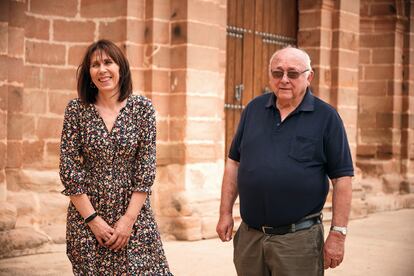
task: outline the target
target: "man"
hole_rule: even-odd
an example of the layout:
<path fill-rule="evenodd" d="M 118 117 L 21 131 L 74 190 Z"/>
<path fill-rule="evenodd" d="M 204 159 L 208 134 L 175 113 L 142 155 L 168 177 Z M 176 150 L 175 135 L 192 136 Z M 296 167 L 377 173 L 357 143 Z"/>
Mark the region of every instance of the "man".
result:
<path fill-rule="evenodd" d="M 234 262 L 238 275 L 324 275 L 324 269 L 337 267 L 342 261 L 344 256 L 344 245 L 351 201 L 353 168 L 349 147 L 343 124 L 337 112 L 330 106 L 311 94 L 309 87 L 314 75 L 307 52 L 296 48 L 288 47 L 278 51 L 271 57 L 269 66 L 270 86 L 274 93 L 265 94 L 252 100 L 243 111 L 238 129 L 232 143 L 223 178 L 219 221 L 216 229 L 221 241 L 231 241 L 233 226 L 232 208 L 238 195 L 240 196 L 240 210 L 242 222 L 234 238 Z M 333 207 L 332 226 L 325 243 L 320 213 L 324 205 L 329 188 L 329 176 L 333 185 Z"/>

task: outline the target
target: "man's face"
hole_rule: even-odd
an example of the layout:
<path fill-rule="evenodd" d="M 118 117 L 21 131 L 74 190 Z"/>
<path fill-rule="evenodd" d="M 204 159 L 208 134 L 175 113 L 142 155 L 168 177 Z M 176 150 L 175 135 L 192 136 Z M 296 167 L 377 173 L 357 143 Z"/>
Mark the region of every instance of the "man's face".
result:
<path fill-rule="evenodd" d="M 273 90 L 277 97 L 278 102 L 283 103 L 294 103 L 298 104 L 302 98 L 313 77 L 313 73 L 307 65 L 303 54 L 300 50 L 293 48 L 288 48 L 283 50 L 274 57 L 270 64 L 269 79 L 269 83 L 272 90 Z"/>

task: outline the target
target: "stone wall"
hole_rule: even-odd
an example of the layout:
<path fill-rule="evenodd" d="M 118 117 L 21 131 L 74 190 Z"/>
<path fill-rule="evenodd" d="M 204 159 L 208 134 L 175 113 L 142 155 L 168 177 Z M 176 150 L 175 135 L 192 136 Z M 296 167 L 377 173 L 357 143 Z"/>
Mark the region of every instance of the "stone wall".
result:
<path fill-rule="evenodd" d="M 76 68 L 87 45 L 100 38 L 112 39 L 122 48 L 130 61 L 135 92 L 150 97 L 157 111 L 157 173 L 152 200 L 157 220 L 164 238 L 191 240 L 214 237 L 218 213 L 221 180 L 224 164 L 224 110 L 226 54 L 226 0 L 2 0 L 0 4 L 0 257 L 52 250 L 54 243 L 64 243 L 65 216 L 68 199 L 60 194 L 62 187 L 58 176 L 59 144 L 64 109 L 69 99 L 76 97 Z M 358 168 L 354 183 L 352 217 L 364 216 L 368 212 L 414 206 L 413 194 L 414 176 L 414 46 L 414 1 L 392 0 L 371 1 L 367 0 L 300 0 L 299 5 L 299 21 L 298 44 L 310 53 L 316 74 L 312 87 L 317 95 L 338 109 L 345 124 L 355 162 Z M 327 211 L 331 207 L 328 198 Z"/>
<path fill-rule="evenodd" d="M 353 204 L 352 213 L 353 217 L 362 216 L 369 212 L 408 207 L 413 205 L 413 115 L 412 55 L 413 51 L 413 2 L 388 0 L 376 1 L 339 1 L 327 0 L 315 1 L 305 0 L 299 2 L 299 31 L 298 38 L 299 46 L 304 48 L 311 54 L 316 74 L 313 84 L 313 88 L 317 95 L 335 107 L 340 114 L 346 127 L 357 172 L 353 182 Z"/>
<path fill-rule="evenodd" d="M 213 237 L 218 213 L 221 178 L 224 162 L 224 123 L 223 119 L 226 27 L 226 10 L 225 1 L 140 0 L 120 0 L 114 1 L 76 0 L 59 1 L 47 0 L 31 0 L 21 1 L 7 0 L 0 3 L 0 52 L 1 68 L 0 75 L 0 155 L 0 244 L 9 244 L 0 248 L 0 256 L 15 255 L 42 250 L 48 250 L 50 244 L 64 242 L 66 210 L 68 199 L 60 194 L 62 187 L 58 176 L 59 144 L 64 109 L 68 101 L 76 96 L 76 70 L 85 49 L 92 41 L 102 38 L 110 39 L 121 47 L 130 61 L 135 93 L 142 94 L 151 99 L 157 111 L 157 175 L 154 187 L 153 205 L 160 228 L 165 237 L 190 240 Z"/>
<path fill-rule="evenodd" d="M 192 240 L 215 236 L 215 226 L 218 215 L 221 179 L 224 163 L 224 88 L 225 66 L 226 24 L 226 10 L 225 1 L 146 1 L 152 5 L 145 8 L 152 12 L 146 16 L 150 23 L 149 31 L 151 34 L 146 55 L 149 56 L 145 78 L 145 93 L 150 96 L 158 112 L 157 166 L 157 177 L 153 203 L 162 232 L 179 239 Z"/>
<path fill-rule="evenodd" d="M 397 1 L 387 0 L 374 2 L 362 0 L 360 12 L 360 54 L 358 94 L 358 130 L 357 165 L 361 170 L 363 178 L 375 180 L 365 181 L 364 185 L 369 197 L 368 202 L 372 201 L 370 209 L 379 210 L 412 206 L 412 201 L 408 194 L 413 192 L 414 179 L 413 122 L 414 103 L 413 74 L 413 1 Z M 402 200 L 396 200 L 396 195 L 401 195 Z"/>
<path fill-rule="evenodd" d="M 356 159 L 357 135 L 358 91 L 359 35 L 360 18 L 359 11 L 359 1 L 336 1 L 326 0 L 324 1 L 300 1 L 299 12 L 299 22 L 298 45 L 308 51 L 312 59 L 312 66 L 315 72 L 315 77 L 312 83 L 312 89 L 316 95 L 330 104 L 337 109 L 345 125 L 354 163 Z M 357 169 L 357 176 L 353 182 L 353 192 L 352 217 L 364 216 L 367 212 L 367 207 L 364 201 L 364 192 L 361 187 L 360 176 Z M 327 207 L 331 200 L 329 196 Z"/>

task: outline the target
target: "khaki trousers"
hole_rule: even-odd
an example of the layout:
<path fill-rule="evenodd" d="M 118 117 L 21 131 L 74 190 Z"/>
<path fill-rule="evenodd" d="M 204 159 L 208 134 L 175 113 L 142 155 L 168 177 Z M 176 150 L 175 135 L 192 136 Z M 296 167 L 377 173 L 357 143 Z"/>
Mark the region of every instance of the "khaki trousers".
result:
<path fill-rule="evenodd" d="M 250 228 L 242 222 L 234 237 L 233 243 L 234 247 L 234 262 L 238 276 L 319 276 L 324 275 L 323 260 L 323 247 L 324 243 L 323 224 L 315 224 L 311 228 L 293 233 L 289 233 L 284 235 L 267 235 L 257 230 Z"/>

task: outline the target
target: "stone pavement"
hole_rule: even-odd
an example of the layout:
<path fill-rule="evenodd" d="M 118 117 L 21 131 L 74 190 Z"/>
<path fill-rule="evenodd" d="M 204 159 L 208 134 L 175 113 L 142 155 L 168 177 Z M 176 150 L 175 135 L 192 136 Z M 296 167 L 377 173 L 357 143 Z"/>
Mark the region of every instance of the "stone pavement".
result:
<path fill-rule="evenodd" d="M 350 230 L 346 243 L 346 254 L 344 262 L 341 266 L 333 270 L 328 270 L 325 275 L 332 276 L 414 276 L 414 209 L 404 209 L 402 210 L 372 214 L 366 218 L 351 221 L 349 226 Z M 212 239 L 193 242 L 173 241 L 163 242 L 172 272 L 177 276 L 207 276 L 236 275 L 232 262 L 232 243 L 221 243 L 218 239 Z M 0 275 L 71 275 L 71 268 L 64 252 L 64 245 L 57 247 L 56 253 L 40 254 L 0 260 Z"/>

